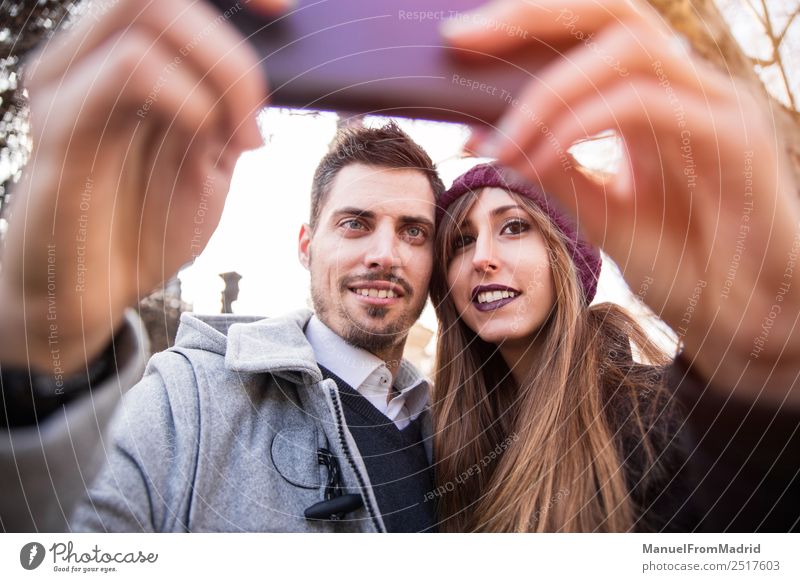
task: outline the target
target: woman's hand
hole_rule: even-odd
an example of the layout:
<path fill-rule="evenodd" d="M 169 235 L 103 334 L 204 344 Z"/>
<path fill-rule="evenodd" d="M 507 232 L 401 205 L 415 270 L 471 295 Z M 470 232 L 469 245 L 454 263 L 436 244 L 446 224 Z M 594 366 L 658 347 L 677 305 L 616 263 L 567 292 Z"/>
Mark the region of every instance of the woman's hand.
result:
<path fill-rule="evenodd" d="M 442 28 L 447 40 L 457 48 L 501 55 L 537 38 L 569 49 L 558 59 L 535 76 L 492 133 L 473 140 L 469 147 L 520 171 L 557 198 L 576 215 L 582 230 L 616 260 L 633 290 L 643 289 L 642 298 L 678 332 L 696 369 L 715 384 L 759 393 L 773 366 L 786 371 L 788 386 L 800 352 L 800 333 L 795 332 L 800 306 L 800 266 L 794 265 L 800 255 L 798 193 L 770 117 L 769 103 L 757 92 L 694 57 L 648 5 L 616 1 L 578 0 L 529 2 L 510 0 L 489 3 L 478 16 L 460 18 Z M 571 143 L 606 130 L 615 130 L 623 142 L 624 158 L 619 173 L 604 184 L 588 177 L 567 152 Z M 787 392 L 782 386 L 772 394 L 779 402 Z M 773 374 L 773 389 L 782 382 Z"/>

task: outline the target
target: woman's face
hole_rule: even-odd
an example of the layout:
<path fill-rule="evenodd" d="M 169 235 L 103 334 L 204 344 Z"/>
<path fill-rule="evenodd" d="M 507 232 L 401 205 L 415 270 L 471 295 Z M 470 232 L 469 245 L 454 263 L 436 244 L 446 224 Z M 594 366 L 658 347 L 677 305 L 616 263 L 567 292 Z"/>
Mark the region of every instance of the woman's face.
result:
<path fill-rule="evenodd" d="M 526 209 L 504 190 L 492 187 L 483 189 L 454 238 L 452 257 L 447 270 L 447 279 L 452 299 L 463 321 L 485 341 L 495 344 L 505 342 L 507 346 L 516 342 L 529 342 L 548 317 L 555 300 L 549 257 L 544 239 L 533 219 Z"/>

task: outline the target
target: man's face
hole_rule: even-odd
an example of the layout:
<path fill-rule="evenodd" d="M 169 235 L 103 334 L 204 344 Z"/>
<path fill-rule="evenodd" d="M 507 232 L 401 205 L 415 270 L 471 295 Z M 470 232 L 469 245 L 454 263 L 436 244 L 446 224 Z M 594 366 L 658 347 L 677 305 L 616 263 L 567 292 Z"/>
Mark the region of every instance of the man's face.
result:
<path fill-rule="evenodd" d="M 402 344 L 410 328 L 418 318 L 425 304 L 432 270 L 435 208 L 433 191 L 425 174 L 413 169 L 391 169 L 352 163 L 341 169 L 334 179 L 314 232 L 305 224 L 301 231 L 299 248 L 301 261 L 311 272 L 312 299 L 317 316 L 331 329 L 350 343 L 375 353 Z"/>

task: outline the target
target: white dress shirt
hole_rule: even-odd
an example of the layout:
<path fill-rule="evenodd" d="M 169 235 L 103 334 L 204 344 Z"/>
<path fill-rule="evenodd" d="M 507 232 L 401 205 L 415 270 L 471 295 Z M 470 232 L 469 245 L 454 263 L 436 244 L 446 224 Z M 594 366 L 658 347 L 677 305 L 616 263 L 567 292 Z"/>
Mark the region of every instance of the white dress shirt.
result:
<path fill-rule="evenodd" d="M 392 375 L 384 361 L 368 351 L 351 345 L 325 325 L 315 314 L 310 320 L 305 330 L 305 334 L 315 354 L 317 362 L 332 372 L 357 391 L 400 429 L 404 428 L 422 412 L 427 405 L 429 396 L 429 384 L 426 378 L 411 364 L 405 359 L 401 360 L 393 385 Z"/>

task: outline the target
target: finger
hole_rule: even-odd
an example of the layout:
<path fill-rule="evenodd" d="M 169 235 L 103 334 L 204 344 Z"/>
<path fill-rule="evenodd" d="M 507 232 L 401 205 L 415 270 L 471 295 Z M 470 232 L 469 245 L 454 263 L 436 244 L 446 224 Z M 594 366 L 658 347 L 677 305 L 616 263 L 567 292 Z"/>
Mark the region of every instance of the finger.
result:
<path fill-rule="evenodd" d="M 146 232 L 157 233 L 154 241 L 140 240 L 140 248 L 155 242 L 155 247 L 164 251 L 167 277 L 193 255 L 200 254 L 216 228 L 223 210 L 233 171 L 233 164 L 225 157 L 225 143 L 212 134 L 198 137 L 186 135 L 184 140 L 174 140 L 163 133 L 156 145 L 158 153 L 147 176 L 146 194 L 141 212 L 147 224 L 144 228 Z M 171 177 L 168 196 L 163 196 L 162 185 L 164 175 Z M 151 250 L 152 260 L 156 259 L 155 253 Z M 176 173 L 175 163 L 177 159 L 179 168 Z"/>
<path fill-rule="evenodd" d="M 681 133 L 676 129 L 674 113 L 658 105 L 657 92 L 661 87 L 654 85 L 647 87 L 619 87 L 604 99 L 600 96 L 587 100 L 565 115 L 553 128 L 553 140 L 562 151 L 579 138 L 613 127 L 622 135 L 626 153 L 621 170 L 613 179 L 601 184 L 587 178 L 569 155 L 555 155 L 553 144 L 542 144 L 530 151 L 528 156 L 509 163 L 512 167 L 530 176 L 534 171 L 544 190 L 556 196 L 574 215 L 579 217 L 590 240 L 607 248 L 618 261 L 627 262 L 632 232 L 637 226 L 637 218 L 644 207 L 649 208 L 651 228 L 654 220 L 665 221 L 668 215 L 691 215 L 686 208 L 693 204 L 691 195 L 670 196 L 668 204 L 665 189 L 665 168 L 682 167 Z M 708 125 L 708 114 L 703 103 L 687 101 L 684 105 L 686 127 L 696 128 L 702 120 Z M 653 212 L 660 213 L 660 218 L 654 218 Z M 647 190 L 637 192 L 643 185 Z M 664 128 L 672 130 L 665 134 Z M 685 194 L 691 193 L 687 187 Z"/>
<path fill-rule="evenodd" d="M 214 86 L 217 92 L 224 95 L 231 127 L 238 128 L 238 138 L 251 148 L 262 144 L 262 139 L 254 115 L 262 106 L 267 91 L 265 78 L 258 65 L 258 60 L 252 49 L 226 21 L 223 17 L 204 2 L 196 0 L 192 2 L 180 1 L 143 4 L 136 2 L 120 2 L 99 20 L 85 19 L 61 39 L 43 50 L 31 72 L 39 85 L 60 77 L 84 57 L 114 35 L 135 34 L 134 29 L 145 28 L 161 43 L 168 45 L 174 53 L 172 57 L 182 65 L 192 67 L 202 75 L 207 75 L 207 82 Z"/>
<path fill-rule="evenodd" d="M 563 208 L 574 218 L 579 229 L 594 244 L 600 245 L 606 239 L 609 216 L 620 214 L 617 209 L 618 203 L 607 193 L 608 183 L 595 177 L 589 177 L 589 172 L 569 156 L 567 163 L 554 168 L 547 168 L 546 172 L 531 158 L 522 159 L 509 166 L 535 184 L 544 192 L 556 198 Z"/>
<path fill-rule="evenodd" d="M 715 101 L 708 102 L 688 93 L 666 94 L 663 87 L 652 81 L 640 81 L 617 85 L 604 93 L 586 99 L 555 120 L 544 140 L 540 135 L 530 146 L 529 155 L 541 171 L 546 171 L 560 163 L 565 151 L 577 140 L 611 129 L 616 130 L 626 142 L 647 137 L 663 147 L 678 150 L 681 145 L 681 135 L 692 135 L 696 127 L 699 134 L 715 130 L 713 120 Z M 513 159 L 500 158 L 500 163 L 513 163 Z M 637 158 L 638 152 L 632 150 L 631 155 Z"/>
<path fill-rule="evenodd" d="M 527 163 L 513 167 L 531 179 L 536 176 L 543 190 L 553 197 L 575 218 L 578 229 L 591 243 L 606 251 L 625 274 L 629 265 L 637 265 L 639 269 L 654 269 L 654 262 L 676 224 L 668 222 L 666 200 L 662 197 L 653 209 L 652 201 L 623 200 L 613 192 L 613 183 L 609 181 L 601 182 L 587 177 L 578 165 L 552 168 L 542 173 L 535 164 Z M 670 200 L 670 205 L 681 207 L 680 211 L 690 215 L 682 202 Z M 629 162 L 630 158 L 626 156 L 621 174 L 630 174 Z M 640 151 L 651 151 L 652 143 L 635 145 Z M 644 204 L 651 204 L 647 213 L 641 212 Z M 681 244 L 686 245 L 688 241 L 684 240 Z"/>
<path fill-rule="evenodd" d="M 501 54 L 526 44 L 532 39 L 541 39 L 557 43 L 574 44 L 613 21 L 628 18 L 637 13 L 627 2 L 616 0 L 601 2 L 594 0 L 568 0 L 564 1 L 548 0 L 529 1 L 513 0 L 495 0 L 475 10 L 463 13 L 444 22 L 440 30 L 441 34 L 448 43 L 457 48 L 491 54 Z"/>
<path fill-rule="evenodd" d="M 132 126 L 154 117 L 167 127 L 176 126 L 188 132 L 200 132 L 203 128 L 220 125 L 223 116 L 220 101 L 191 69 L 173 65 L 172 57 L 153 38 L 139 32 L 127 34 L 125 39 L 112 39 L 103 47 L 82 61 L 60 87 L 33 100 L 32 107 L 36 112 L 35 118 L 43 120 L 36 133 L 59 147 L 69 147 L 76 131 L 80 131 L 83 143 L 94 143 L 100 148 L 101 141 L 111 138 L 120 125 Z M 67 137 L 67 143 L 54 141 L 58 135 Z"/>
<path fill-rule="evenodd" d="M 718 75 L 705 70 L 692 70 L 685 60 L 677 61 L 675 53 L 660 43 L 647 38 L 647 29 L 634 29 L 624 26 L 615 26 L 608 29 L 590 43 L 576 48 L 544 69 L 536 81 L 528 84 L 518 102 L 525 105 L 510 108 L 498 125 L 501 131 L 487 136 L 483 144 L 470 143 L 486 157 L 511 157 L 514 150 L 526 150 L 541 131 L 542 125 L 562 114 L 572 106 L 594 94 L 601 94 L 611 85 L 625 79 L 655 77 L 667 93 L 682 87 L 712 98 L 720 98 L 730 93 L 730 85 L 717 82 Z"/>

